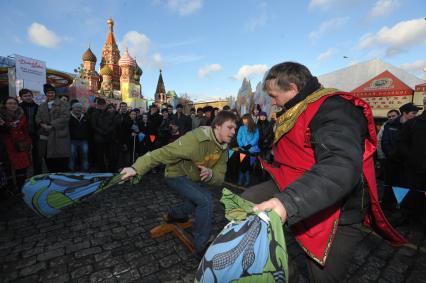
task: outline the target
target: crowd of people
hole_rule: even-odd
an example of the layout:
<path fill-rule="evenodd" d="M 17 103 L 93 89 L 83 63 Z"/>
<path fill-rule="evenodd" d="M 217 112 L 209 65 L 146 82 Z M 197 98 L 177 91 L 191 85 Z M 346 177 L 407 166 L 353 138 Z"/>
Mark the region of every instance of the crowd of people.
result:
<path fill-rule="evenodd" d="M 382 206 L 389 210 L 394 210 L 399 206 L 403 214 L 402 222 L 410 222 L 419 223 L 425 219 L 426 215 L 424 209 L 424 193 L 426 190 L 426 149 L 425 145 L 426 135 L 426 112 L 425 110 L 419 115 L 418 114 L 422 108 L 417 106 L 412 103 L 406 103 L 399 108 L 388 111 L 387 116 L 387 120 L 380 129 L 378 133 L 378 145 L 377 156 L 380 169 L 378 177 L 384 179 L 384 191 L 382 201 Z M 393 192 L 393 186 L 409 190 L 403 201 L 399 204 Z M 426 109 L 426 96 L 423 101 L 424 109 Z"/>
<path fill-rule="evenodd" d="M 3 186 L 9 181 L 9 187 L 13 193 L 18 193 L 25 179 L 31 176 L 47 172 L 116 172 L 120 169 L 133 163 L 139 156 L 168 144 L 191 130 L 203 126 L 210 126 L 215 116 L 222 110 L 238 112 L 225 106 L 223 110 L 209 106 L 190 109 L 190 113 L 185 115 L 183 105 L 179 104 L 174 108 L 168 104 L 160 105 L 152 104 L 147 111 L 137 108 L 130 110 L 126 102 L 122 102 L 118 105 L 108 104 L 104 98 L 96 98 L 93 104 L 86 109 L 82 103 L 75 99 L 71 101 L 67 95 L 57 95 L 54 87 L 47 83 L 43 88 L 47 100 L 38 106 L 34 101 L 33 93 L 27 89 L 22 89 L 19 93 L 19 98 L 9 97 L 2 104 L 0 114 L 1 146 L 5 149 L 1 153 L 1 170 L 7 177 L 3 178 Z M 244 115 L 240 121 L 241 126 L 231 144 L 232 152 L 237 152 L 230 160 L 228 178 L 234 181 L 234 175 L 238 176 L 238 184 L 246 186 L 250 185 L 250 173 L 258 155 L 269 159 L 273 138 L 273 123 L 267 119 L 267 115 L 257 104 L 251 114 Z M 247 158 L 240 162 L 239 154 L 246 154 Z M 154 167 L 153 172 L 159 171 Z"/>
<path fill-rule="evenodd" d="M 29 89 L 19 91 L 19 99 L 9 96 L 0 108 L 0 124 L 1 142 L 0 159 L 3 171 L 10 171 L 17 191 L 27 176 L 45 172 L 85 171 L 92 172 L 121 172 L 123 180 L 158 169 L 158 165 L 165 165 L 164 175 L 167 185 L 182 196 L 184 202 L 173 207 L 165 217 L 165 221 L 179 222 L 186 221 L 191 214 L 195 218 L 194 239 L 197 254 L 201 258 L 210 241 L 213 219 L 213 207 L 210 193 L 206 185 L 220 185 L 227 179 L 247 188 L 241 196 L 255 204 L 254 211 L 275 211 L 283 222 L 291 226 L 299 243 L 305 251 L 309 278 L 313 282 L 342 282 L 356 246 L 363 237 L 360 227 L 367 215 L 380 234 L 395 245 L 401 245 L 407 242 L 386 220 L 378 201 L 375 171 L 376 132 L 372 111 L 368 104 L 359 98 L 346 93 L 323 87 L 304 65 L 292 62 L 284 62 L 271 68 L 265 76 L 264 89 L 271 98 L 273 104 L 282 108 L 275 122 L 257 104 L 251 112 L 240 117 L 235 109 L 206 107 L 190 110 L 189 115 L 185 114 L 183 105 L 151 105 L 146 112 L 139 109 L 130 109 L 124 101 L 117 105 L 109 104 L 100 97 L 87 109 L 78 101 L 57 95 L 54 87 L 48 84 L 44 86 L 46 101 L 37 106 Z M 426 128 L 426 111 L 416 117 L 420 108 L 409 102 L 397 110 L 388 111 L 388 120 L 379 133 L 378 164 L 383 164 L 386 189 L 381 205 L 395 207 L 389 187 L 399 186 L 411 189 L 408 206 L 412 217 L 424 217 L 424 193 L 418 194 L 426 188 L 426 153 L 424 144 Z M 257 175 L 259 183 L 254 186 L 252 176 Z M 266 170 L 273 180 L 263 175 Z"/>

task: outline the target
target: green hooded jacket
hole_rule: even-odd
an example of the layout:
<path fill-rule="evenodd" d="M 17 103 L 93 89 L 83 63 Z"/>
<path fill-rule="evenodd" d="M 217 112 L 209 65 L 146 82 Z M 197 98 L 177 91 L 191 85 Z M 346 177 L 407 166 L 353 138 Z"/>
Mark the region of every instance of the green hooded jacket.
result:
<path fill-rule="evenodd" d="M 163 147 L 148 153 L 138 158 L 132 166 L 141 177 L 151 169 L 161 164 L 166 164 L 165 177 L 173 177 L 186 176 L 195 182 L 200 182 L 200 172 L 198 165 L 204 166 L 211 169 L 213 173 L 212 178 L 205 183 L 211 185 L 218 186 L 222 184 L 224 180 L 228 158 L 227 144 L 219 144 L 214 135 L 212 127 L 200 127 L 189 132 L 175 141 Z"/>

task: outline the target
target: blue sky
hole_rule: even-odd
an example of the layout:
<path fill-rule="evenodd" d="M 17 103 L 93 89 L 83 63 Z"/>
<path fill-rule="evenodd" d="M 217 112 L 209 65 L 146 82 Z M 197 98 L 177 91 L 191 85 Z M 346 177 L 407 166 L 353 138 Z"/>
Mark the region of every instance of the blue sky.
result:
<path fill-rule="evenodd" d="M 423 77 L 422 69 L 426 66 L 426 22 L 425 18 L 426 0 L 310 0 L 303 1 L 273 0 L 269 1 L 261 0 L 171 0 L 105 1 L 60 0 L 18 1 L 0 1 L 2 15 L 0 55 L 18 54 L 46 61 L 49 68 L 70 72 L 81 63 L 81 56 L 89 44 L 98 58 L 97 69 L 107 33 L 106 21 L 111 16 L 115 22 L 114 33 L 122 54 L 126 46 L 144 71 L 141 81 L 144 97 L 153 98 L 160 68 L 162 67 L 166 90 L 175 90 L 178 94 L 187 93 L 193 100 L 199 100 L 236 95 L 244 77 L 250 79 L 254 89 L 268 68 L 283 61 L 296 61 L 308 66 L 316 76 L 362 61 L 378 58 Z"/>

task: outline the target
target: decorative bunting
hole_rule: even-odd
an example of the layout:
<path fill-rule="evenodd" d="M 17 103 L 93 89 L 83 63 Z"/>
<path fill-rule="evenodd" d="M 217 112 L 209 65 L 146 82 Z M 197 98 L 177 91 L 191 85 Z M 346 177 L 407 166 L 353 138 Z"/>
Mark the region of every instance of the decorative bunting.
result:
<path fill-rule="evenodd" d="M 242 163 L 246 156 L 246 154 L 240 152 L 240 162 Z"/>
<path fill-rule="evenodd" d="M 234 150 L 230 149 L 228 149 L 228 158 L 231 158 L 234 152 Z"/>
<path fill-rule="evenodd" d="M 399 206 L 400 203 L 401 205 L 401 203 L 409 191 L 409 190 L 410 189 L 401 187 L 393 186 L 392 188 L 396 199 Z"/>
<path fill-rule="evenodd" d="M 138 134 L 138 138 L 139 142 L 142 142 L 144 140 L 145 136 L 145 134 L 141 132 L 141 133 Z"/>
<path fill-rule="evenodd" d="M 156 137 L 155 135 L 150 135 L 149 138 L 150 136 L 150 141 L 153 143 L 155 141 Z"/>

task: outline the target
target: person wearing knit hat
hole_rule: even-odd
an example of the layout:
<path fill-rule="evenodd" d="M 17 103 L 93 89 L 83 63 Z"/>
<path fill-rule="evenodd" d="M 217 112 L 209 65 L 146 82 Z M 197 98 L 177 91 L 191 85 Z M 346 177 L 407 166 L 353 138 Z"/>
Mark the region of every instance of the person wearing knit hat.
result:
<path fill-rule="evenodd" d="M 398 149 L 400 141 L 400 136 L 406 122 L 416 117 L 417 113 L 420 108 L 410 102 L 403 105 L 399 108 L 400 112 L 400 116 L 392 120 L 387 122 L 384 126 L 381 142 L 381 148 L 385 157 L 385 168 L 384 189 L 382 201 L 382 206 L 387 208 L 389 210 L 395 210 L 397 205 L 397 201 L 393 193 L 392 186 L 399 186 L 406 187 L 406 177 L 402 169 L 401 164 L 398 158 Z"/>
<path fill-rule="evenodd" d="M 267 113 L 263 111 L 259 113 L 259 116 L 263 116 L 267 117 Z"/>
<path fill-rule="evenodd" d="M 83 105 L 79 102 L 75 102 L 71 107 L 71 113 L 69 123 L 70 140 L 71 150 L 71 154 L 69 162 L 69 168 L 72 172 L 78 169 L 81 171 L 86 172 L 89 170 L 89 163 L 88 159 L 89 149 L 88 143 L 89 135 L 89 122 L 86 116 L 82 113 Z M 78 154 L 80 151 L 80 158 L 81 164 L 77 165 L 78 159 Z"/>
<path fill-rule="evenodd" d="M 416 116 L 418 111 L 422 109 L 422 108 L 415 105 L 414 103 L 410 102 L 403 105 L 399 108 L 401 115 L 404 113 L 411 114 L 411 116 L 415 116 L 413 118 Z"/>

